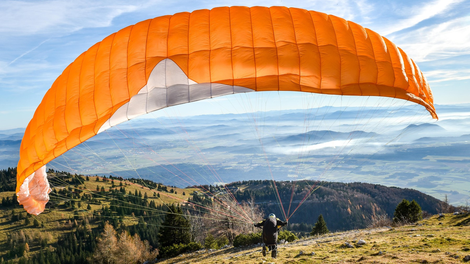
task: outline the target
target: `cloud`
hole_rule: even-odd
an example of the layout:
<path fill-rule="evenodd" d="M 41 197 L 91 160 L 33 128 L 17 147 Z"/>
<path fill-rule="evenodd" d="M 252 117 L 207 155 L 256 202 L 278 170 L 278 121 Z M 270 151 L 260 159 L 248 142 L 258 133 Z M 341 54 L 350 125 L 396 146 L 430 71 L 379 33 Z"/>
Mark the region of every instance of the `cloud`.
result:
<path fill-rule="evenodd" d="M 467 55 L 470 54 L 470 25 L 470 17 L 460 17 L 440 24 L 425 26 L 411 32 L 404 33 L 394 38 L 394 42 L 398 45 L 417 62 L 437 60 Z"/>
<path fill-rule="evenodd" d="M 12 64 L 18 60 L 19 59 L 28 54 L 32 52 L 38 48 L 43 44 L 49 40 L 51 39 L 47 39 L 43 41 L 36 46 L 29 50 L 25 52 L 16 58 L 6 65 L 7 66 L 11 65 Z"/>
<path fill-rule="evenodd" d="M 470 69 L 451 69 L 447 70 L 440 70 L 426 71 L 425 74 L 426 77 L 430 83 L 444 82 L 449 81 L 453 81 L 466 80 L 470 79 Z"/>
<path fill-rule="evenodd" d="M 304 154 L 317 153 L 320 149 L 322 154 L 336 155 L 343 154 L 366 154 L 377 153 L 381 149 L 382 149 L 385 143 L 377 141 L 375 142 L 366 142 L 362 139 L 351 139 L 349 140 L 334 140 L 322 143 L 316 144 L 306 144 L 302 146 L 291 146 L 273 147 L 268 150 L 274 153 L 287 155 Z"/>
<path fill-rule="evenodd" d="M 4 1 L 0 2 L 0 25 L 0 33 L 16 36 L 36 34 L 49 34 L 53 32 L 65 33 L 74 31 L 88 27 L 104 27 L 109 26 L 114 18 L 122 14 L 135 11 L 142 7 L 142 4 L 128 4 L 123 1 L 90 1 L 86 0 L 80 1 L 59 1 Z"/>
<path fill-rule="evenodd" d="M 396 32 L 412 27 L 418 24 L 423 21 L 436 16 L 447 11 L 456 4 L 464 0 L 437 0 L 429 3 L 425 1 L 419 2 L 418 6 L 402 5 L 404 6 L 396 8 L 396 13 L 401 16 L 406 18 L 399 20 L 395 20 L 394 23 L 390 23 L 385 27 L 381 29 L 380 34 L 385 35 L 389 35 Z"/>

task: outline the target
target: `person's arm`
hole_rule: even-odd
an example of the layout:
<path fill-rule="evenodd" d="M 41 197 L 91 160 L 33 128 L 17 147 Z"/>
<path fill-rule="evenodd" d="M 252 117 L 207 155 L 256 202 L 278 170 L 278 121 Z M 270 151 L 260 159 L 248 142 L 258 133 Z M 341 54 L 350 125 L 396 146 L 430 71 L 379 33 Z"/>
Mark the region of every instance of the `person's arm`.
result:
<path fill-rule="evenodd" d="M 286 225 L 288 223 L 286 222 L 285 222 L 279 219 L 275 219 L 277 220 L 277 227 L 279 228 Z"/>
<path fill-rule="evenodd" d="M 261 221 L 256 224 L 253 225 L 256 227 L 262 227 L 264 224 L 265 220 L 263 220 Z"/>

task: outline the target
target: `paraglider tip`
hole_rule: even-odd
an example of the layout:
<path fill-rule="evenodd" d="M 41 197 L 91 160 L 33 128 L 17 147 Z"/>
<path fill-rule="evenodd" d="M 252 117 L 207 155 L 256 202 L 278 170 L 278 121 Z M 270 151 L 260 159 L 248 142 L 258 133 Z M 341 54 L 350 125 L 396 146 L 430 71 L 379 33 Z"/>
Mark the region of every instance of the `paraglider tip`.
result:
<path fill-rule="evenodd" d="M 52 190 L 47 179 L 46 166 L 44 165 L 26 178 L 20 187 L 18 192 L 16 193 L 19 204 L 23 206 L 26 211 L 31 214 L 38 215 L 44 211 L 46 205 L 49 200 L 49 194 Z"/>

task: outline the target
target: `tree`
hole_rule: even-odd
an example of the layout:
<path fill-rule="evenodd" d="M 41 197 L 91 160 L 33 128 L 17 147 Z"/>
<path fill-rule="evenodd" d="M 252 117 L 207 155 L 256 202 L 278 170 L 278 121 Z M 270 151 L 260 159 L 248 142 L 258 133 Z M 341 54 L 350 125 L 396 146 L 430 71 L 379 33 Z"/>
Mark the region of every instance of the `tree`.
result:
<path fill-rule="evenodd" d="M 410 203 L 408 200 L 404 199 L 397 206 L 394 213 L 394 220 L 393 218 L 394 223 L 411 223 L 416 222 L 422 219 L 422 210 L 419 204 L 414 200 Z"/>
<path fill-rule="evenodd" d="M 166 215 L 158 236 L 160 245 L 162 247 L 172 246 L 174 244 L 187 244 L 191 241 L 190 228 L 190 223 L 183 215 L 182 209 L 179 206 L 171 205 Z"/>
<path fill-rule="evenodd" d="M 314 226 L 310 234 L 313 235 L 320 235 L 329 233 L 329 231 L 327 227 L 326 223 L 321 213 L 317 221 Z"/>
<path fill-rule="evenodd" d="M 409 210 L 410 214 L 410 218 L 411 222 L 416 222 L 420 220 L 422 220 L 422 210 L 419 204 L 414 200 L 410 203 Z"/>
<path fill-rule="evenodd" d="M 140 263 L 155 259 L 158 254 L 158 250 L 151 250 L 151 247 L 147 241 L 142 241 L 137 233 L 132 237 L 124 230 L 117 238 L 114 228 L 107 222 L 99 240 L 92 259 L 97 263 L 110 263 L 117 264 Z"/>
<path fill-rule="evenodd" d="M 113 227 L 106 221 L 103 232 L 98 240 L 97 248 L 94 253 L 93 258 L 97 263 L 115 263 L 116 261 L 114 254 L 117 248 L 117 242 L 116 233 Z"/>
<path fill-rule="evenodd" d="M 408 200 L 404 199 L 397 205 L 397 206 L 394 213 L 394 220 L 393 218 L 394 223 L 403 222 L 409 221 L 409 217 L 410 213 L 409 210 L 410 204 Z"/>

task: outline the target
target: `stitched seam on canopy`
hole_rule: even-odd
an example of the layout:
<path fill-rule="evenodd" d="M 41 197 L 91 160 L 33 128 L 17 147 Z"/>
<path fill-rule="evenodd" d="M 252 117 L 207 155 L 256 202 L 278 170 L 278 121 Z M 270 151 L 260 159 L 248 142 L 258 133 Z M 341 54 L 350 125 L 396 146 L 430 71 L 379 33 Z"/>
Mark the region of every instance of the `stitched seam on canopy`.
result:
<path fill-rule="evenodd" d="M 111 44 L 109 48 L 108 63 L 109 64 L 108 69 L 108 84 L 109 96 L 111 100 L 112 110 L 113 112 L 108 120 L 113 116 L 115 111 L 114 108 L 114 100 L 111 91 L 111 72 L 112 70 L 111 65 L 112 49 L 114 42 L 116 38 L 117 32 L 113 34 L 113 38 L 111 42 Z"/>
<path fill-rule="evenodd" d="M 165 91 L 165 98 L 166 96 L 165 106 L 161 108 L 169 107 L 168 106 L 168 97 L 169 91 L 168 93 L 167 77 L 166 79 L 167 73 L 167 64 L 168 60 L 164 60 L 165 66 L 164 64 L 164 69 Z M 167 45 L 166 44 L 167 51 L 166 58 L 170 59 L 169 56 L 169 42 L 171 23 L 172 18 L 173 20 L 174 15 L 169 18 L 168 24 L 167 39 L 166 37 Z"/>
<path fill-rule="evenodd" d="M 399 52 L 403 59 L 403 64 L 405 75 L 407 76 L 408 82 L 408 86 L 406 90 L 408 93 L 411 86 L 410 82 L 411 83 L 412 82 L 413 74 L 408 74 L 407 69 L 407 65 L 411 64 L 410 63 L 410 59 L 403 50 L 399 47 L 397 47 Z M 405 61 L 405 57 L 402 55 L 405 54 L 406 58 L 406 63 Z"/>
<path fill-rule="evenodd" d="M 153 19 L 151 20 L 149 20 L 146 37 L 145 43 L 144 60 L 144 69 L 145 85 L 143 86 L 147 86 L 147 90 L 145 104 L 145 111 L 147 115 L 149 113 L 148 110 L 149 93 L 150 93 L 148 85 L 148 81 L 150 77 L 150 75 L 149 74 L 149 78 L 146 78 L 147 63 L 147 59 L 148 43 L 150 29 Z"/>
<path fill-rule="evenodd" d="M 278 85 L 277 90 L 280 91 L 280 80 L 279 71 L 280 73 L 279 59 L 278 48 L 275 35 L 274 28 L 274 23 L 272 15 L 271 8 L 268 8 L 270 16 L 271 20 L 270 18 L 272 28 L 273 40 L 275 47 L 276 54 L 277 72 Z"/>
<path fill-rule="evenodd" d="M 301 80 L 301 60 L 300 51 L 297 39 L 296 29 L 294 24 L 294 20 L 291 12 L 291 8 L 288 8 L 290 16 L 292 22 L 292 26 L 294 34 L 296 49 L 297 47 L 298 63 L 298 79 L 299 91 L 302 91 Z"/>
<path fill-rule="evenodd" d="M 390 64 L 392 69 L 394 79 L 393 81 L 393 85 L 392 85 L 394 89 L 393 89 L 395 94 L 394 96 L 396 99 L 397 95 L 397 88 L 395 84 L 396 82 L 395 71 L 393 66 L 393 62 L 392 60 L 389 45 L 388 47 L 387 43 L 383 37 L 382 35 L 381 38 L 384 44 L 387 49 L 387 53 L 390 60 Z"/>
<path fill-rule="evenodd" d="M 190 76 L 189 69 L 189 65 L 190 50 L 189 48 L 190 44 L 189 40 L 190 32 L 190 25 L 192 12 L 188 14 L 187 27 L 187 41 L 186 39 L 187 45 L 187 65 L 186 63 L 187 71 L 187 93 L 187 99 L 188 103 L 192 101 L 190 99 L 190 95 L 189 76 Z"/>
<path fill-rule="evenodd" d="M 97 103 L 95 99 L 96 78 L 96 63 L 100 47 L 102 42 L 101 41 L 97 43 L 97 46 L 94 60 L 93 67 L 93 88 L 92 97 L 94 109 L 95 116 L 95 120 L 94 124 L 95 126 L 98 120 L 98 116 L 97 109 L 96 105 Z M 93 132 L 96 136 L 95 128 L 94 127 Z"/>
<path fill-rule="evenodd" d="M 339 77 L 340 84 L 339 87 L 340 92 L 341 90 L 341 95 L 344 95 L 342 88 L 342 58 L 341 53 L 339 47 L 338 39 L 337 35 L 337 31 L 332 20 L 330 15 L 328 15 L 328 20 L 332 27 L 335 34 L 334 34 L 336 42 L 336 48 L 338 52 L 339 60 L 339 70 L 340 68 Z"/>
<path fill-rule="evenodd" d="M 64 108 L 64 112 L 63 116 L 66 132 L 67 130 L 67 136 L 63 139 L 59 140 L 56 135 L 56 139 L 59 144 L 60 143 L 64 141 L 67 137 L 69 134 L 68 129 L 66 125 L 65 113 L 67 97 L 67 89 L 66 81 L 68 78 L 68 77 L 70 70 L 69 66 L 66 68 L 67 72 L 67 79 L 63 74 L 65 73 L 65 69 L 61 76 L 65 79 L 65 89 L 64 102 L 65 100 Z M 56 155 L 55 152 L 55 148 L 53 151 L 53 155 L 56 157 L 60 156 L 63 153 Z M 60 76 L 59 77 L 60 79 Z"/>
<path fill-rule="evenodd" d="M 377 91 L 379 96 L 381 95 L 381 92 L 378 86 L 378 80 L 379 70 L 378 63 L 376 58 L 373 44 L 371 38 L 366 29 L 366 33 L 367 39 L 368 39 L 371 46 L 373 57 L 374 55 L 374 61 L 376 65 L 377 73 L 375 83 Z"/>
<path fill-rule="evenodd" d="M 208 29 L 209 35 L 209 81 L 210 93 L 210 97 L 208 98 L 212 98 L 213 91 L 212 90 L 212 85 L 213 87 L 212 80 L 212 72 L 211 65 L 212 65 L 211 61 L 212 51 L 211 32 L 211 14 L 213 10 L 210 10 L 208 13 L 208 23 L 209 31 Z"/>
<path fill-rule="evenodd" d="M 81 111 L 80 107 L 81 91 L 81 77 L 83 66 L 84 61 L 86 57 L 86 53 L 90 52 L 89 51 L 88 49 L 83 55 L 83 59 L 81 60 L 79 73 L 78 76 L 78 98 L 77 103 L 80 120 L 80 130 L 78 134 L 78 139 L 80 143 L 82 143 L 81 138 L 80 136 L 82 131 L 83 125 L 83 120 Z"/>
<path fill-rule="evenodd" d="M 135 27 L 133 24 L 130 29 L 130 31 L 127 38 L 127 44 L 126 51 L 127 49 L 126 55 L 128 55 L 124 58 L 126 58 L 126 79 L 128 95 L 127 96 L 127 103 L 126 116 L 127 120 L 131 120 L 129 118 L 130 99 L 131 99 L 130 93 L 131 94 L 130 90 L 129 79 L 129 67 L 130 69 L 129 62 L 129 52 L 130 40 L 132 35 L 132 31 L 133 31 Z"/>
<path fill-rule="evenodd" d="M 312 22 L 313 27 L 315 34 L 316 45 L 317 47 L 319 59 L 319 80 L 319 85 L 318 89 L 320 90 L 320 93 L 323 93 L 322 88 L 322 65 L 321 60 L 322 60 L 320 51 L 319 46 L 318 40 L 316 27 L 313 19 L 312 14 L 313 11 L 308 11 L 310 17 Z"/>
<path fill-rule="evenodd" d="M 255 91 L 257 91 L 258 90 L 257 85 L 257 70 L 256 57 L 255 52 L 254 35 L 253 27 L 252 12 L 252 8 L 249 8 L 250 18 L 251 35 L 252 41 L 252 48 L 253 54 L 254 68 L 255 72 L 254 73 L 255 87 Z"/>
<path fill-rule="evenodd" d="M 357 41 L 355 37 L 354 33 L 350 25 L 349 26 L 349 21 L 346 21 L 348 25 L 348 28 L 351 29 L 351 34 L 354 41 L 354 44 L 356 55 L 358 67 L 359 72 L 358 73 L 358 86 L 360 93 L 361 97 L 363 95 L 363 91 L 362 91 L 360 79 L 361 77 L 361 67 L 359 59 L 357 47 L 356 43 Z"/>
<path fill-rule="evenodd" d="M 231 8 L 229 8 L 229 21 L 230 39 L 230 54 L 231 64 L 232 82 L 231 80 L 232 86 L 232 94 L 236 93 L 235 92 L 234 81 L 234 76 L 233 59 L 233 46 L 232 31 L 231 14 Z"/>

